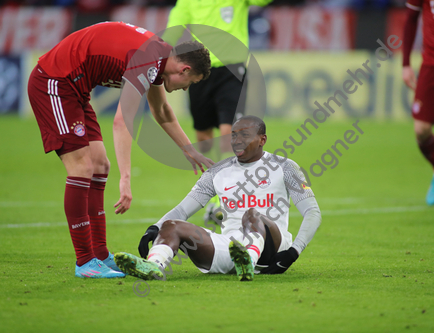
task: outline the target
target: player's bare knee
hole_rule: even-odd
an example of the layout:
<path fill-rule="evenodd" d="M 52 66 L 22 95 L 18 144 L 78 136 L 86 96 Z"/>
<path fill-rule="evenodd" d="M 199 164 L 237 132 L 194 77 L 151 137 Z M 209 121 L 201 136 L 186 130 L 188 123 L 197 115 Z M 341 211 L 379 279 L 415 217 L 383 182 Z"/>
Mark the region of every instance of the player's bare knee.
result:
<path fill-rule="evenodd" d="M 431 131 L 429 130 L 417 130 L 419 131 L 415 131 L 417 141 L 420 143 L 422 143 L 427 140 L 430 136 L 431 135 Z"/>
<path fill-rule="evenodd" d="M 101 164 L 101 168 L 102 168 L 104 172 L 102 173 L 107 174 L 108 174 L 110 170 L 110 162 L 108 158 L 106 157 L 102 165 Z"/>
<path fill-rule="evenodd" d="M 260 214 L 255 208 L 249 208 L 243 215 L 243 220 L 250 221 L 252 221 L 257 220 Z"/>
<path fill-rule="evenodd" d="M 169 220 L 171 219 L 164 221 L 160 229 L 160 232 L 168 231 L 172 231 L 173 229 L 177 227 L 177 221 L 175 220 Z"/>
<path fill-rule="evenodd" d="M 94 170 L 92 162 L 90 158 L 81 158 L 74 166 L 74 173 L 78 174 L 86 178 L 91 178 L 94 172 Z"/>
<path fill-rule="evenodd" d="M 423 142 L 431 136 L 432 132 L 432 124 L 425 122 L 420 121 L 416 121 L 414 127 L 415 134 L 418 142 L 421 143 Z"/>
<path fill-rule="evenodd" d="M 250 208 L 243 214 L 242 221 L 242 225 L 244 229 L 252 229 L 252 227 L 255 229 L 260 220 L 259 218 L 260 214 L 256 209 L 252 208 Z"/>
<path fill-rule="evenodd" d="M 177 239 L 179 241 L 185 240 L 190 241 L 189 237 L 192 234 L 191 229 L 191 224 L 187 222 L 179 220 L 174 220 L 170 219 L 163 222 L 159 232 L 159 236 L 167 242 L 173 244 L 177 243 Z"/>
<path fill-rule="evenodd" d="M 110 163 L 107 157 L 106 156 L 102 156 L 100 157 L 95 159 L 94 158 L 92 162 L 93 164 L 93 173 L 96 174 L 108 174 L 110 170 Z"/>

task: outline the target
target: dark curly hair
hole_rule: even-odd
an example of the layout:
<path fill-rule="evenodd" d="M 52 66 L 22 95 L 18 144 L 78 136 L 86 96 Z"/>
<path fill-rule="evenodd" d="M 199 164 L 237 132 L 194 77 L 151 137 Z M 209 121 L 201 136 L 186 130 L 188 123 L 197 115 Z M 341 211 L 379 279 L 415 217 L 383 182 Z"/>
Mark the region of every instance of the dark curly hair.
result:
<path fill-rule="evenodd" d="M 247 121 L 251 121 L 257 129 L 257 135 L 265 135 L 266 133 L 266 126 L 264 122 L 261 118 L 251 115 L 245 115 L 247 116 L 243 116 L 237 120 L 234 124 L 240 121 L 246 120 Z"/>
<path fill-rule="evenodd" d="M 173 48 L 173 52 L 176 57 L 179 61 L 191 66 L 193 73 L 197 75 L 203 75 L 203 81 L 209 77 L 210 73 L 211 64 L 209 51 L 200 42 L 194 41 L 189 41 L 181 43 Z"/>

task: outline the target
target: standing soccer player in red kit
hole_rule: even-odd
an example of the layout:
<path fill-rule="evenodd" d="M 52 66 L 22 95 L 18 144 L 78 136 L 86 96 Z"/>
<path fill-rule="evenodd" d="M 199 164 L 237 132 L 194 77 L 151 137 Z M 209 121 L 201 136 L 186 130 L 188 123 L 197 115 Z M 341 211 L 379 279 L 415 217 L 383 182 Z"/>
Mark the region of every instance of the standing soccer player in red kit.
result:
<path fill-rule="evenodd" d="M 407 17 L 404 30 L 403 49 L 403 79 L 407 86 L 415 91 L 415 97 L 412 109 L 412 115 L 414 119 L 414 128 L 419 148 L 424 156 L 431 164 L 434 168 L 434 137 L 432 129 L 434 122 L 434 2 L 427 0 L 408 0 L 406 4 L 407 8 Z M 410 66 L 410 55 L 417 29 L 418 23 L 418 18 L 421 11 L 423 16 L 423 61 L 416 85 L 416 78 L 413 70 Z M 426 200 L 429 205 L 434 205 L 434 176 L 427 194 Z"/>
<path fill-rule="evenodd" d="M 129 118 L 133 119 L 138 109 L 142 95 L 146 94 L 152 114 L 161 127 L 183 151 L 187 159 L 192 163 L 195 174 L 197 164 L 203 172 L 203 164 L 207 167 L 212 166 L 212 161 L 204 157 L 193 148 L 166 99 L 165 93 L 180 89 L 187 90 L 190 85 L 208 77 L 210 70 L 209 52 L 198 42 L 183 43 L 173 48 L 155 35 L 145 29 L 120 22 L 104 22 L 78 31 L 68 36 L 50 51 L 40 58 L 38 64 L 30 75 L 28 87 L 29 99 L 39 126 L 46 153 L 55 150 L 65 167 L 67 172 L 64 206 L 71 236 L 77 259 L 75 275 L 79 277 L 107 278 L 125 276 L 117 267 L 106 245 L 106 225 L 103 201 L 104 190 L 110 166 L 95 113 L 89 103 L 91 90 L 98 85 L 122 88 L 121 97 L 114 120 L 113 131 L 115 151 L 120 173 L 120 199 L 115 205 L 117 214 L 128 211 L 132 198 L 130 180 L 132 137 L 127 127 Z"/>

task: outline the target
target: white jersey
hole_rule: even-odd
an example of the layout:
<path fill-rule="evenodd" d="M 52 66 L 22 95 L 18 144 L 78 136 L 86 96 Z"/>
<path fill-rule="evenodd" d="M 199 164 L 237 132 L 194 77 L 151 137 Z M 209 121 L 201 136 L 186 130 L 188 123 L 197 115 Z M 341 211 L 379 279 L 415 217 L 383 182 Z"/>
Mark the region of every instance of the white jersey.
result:
<path fill-rule="evenodd" d="M 249 208 L 253 208 L 276 223 L 285 238 L 292 237 L 288 231 L 289 209 L 291 203 L 296 204 L 303 199 L 314 196 L 312 190 L 306 185 L 305 178 L 299 167 L 294 161 L 265 152 L 261 159 L 252 163 L 239 163 L 236 157 L 226 159 L 216 164 L 204 173 L 188 195 L 204 207 L 209 200 L 217 194 L 220 200 L 221 206 L 225 210 L 221 229 L 223 234 L 229 236 L 233 233 L 238 233 L 243 230 L 241 220 L 243 215 Z"/>

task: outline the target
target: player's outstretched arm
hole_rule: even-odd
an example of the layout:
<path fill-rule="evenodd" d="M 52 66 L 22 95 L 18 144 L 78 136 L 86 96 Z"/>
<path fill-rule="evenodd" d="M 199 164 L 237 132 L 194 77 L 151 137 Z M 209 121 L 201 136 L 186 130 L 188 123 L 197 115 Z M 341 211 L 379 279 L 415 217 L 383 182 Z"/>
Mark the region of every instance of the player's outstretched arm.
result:
<path fill-rule="evenodd" d="M 309 197 L 300 201 L 296 205 L 297 208 L 303 216 L 303 220 L 296 238 L 291 248 L 285 251 L 278 252 L 271 260 L 269 266 L 261 271 L 262 274 L 280 274 L 285 272 L 298 258 L 301 253 L 312 239 L 321 222 L 321 214 L 317 203 L 314 197 Z"/>
<path fill-rule="evenodd" d="M 298 202 L 296 205 L 297 208 L 303 217 L 303 220 L 298 233 L 292 245 L 297 251 L 299 255 L 302 252 L 313 238 L 315 234 L 321 223 L 322 218 L 320 210 L 315 198 L 316 197 L 309 197 Z"/>
<path fill-rule="evenodd" d="M 209 168 L 215 163 L 210 159 L 205 157 L 195 150 L 187 136 L 181 127 L 174 113 L 172 108 L 167 101 L 164 88 L 161 84 L 161 86 L 151 86 L 147 96 L 151 112 L 156 120 L 164 130 L 183 151 L 186 157 L 192 165 L 195 174 L 197 174 L 197 165 L 203 173 L 205 171 L 204 166 Z"/>
<path fill-rule="evenodd" d="M 131 152 L 132 138 L 125 122 L 123 112 L 131 112 L 136 113 L 140 102 L 140 96 L 134 88 L 128 83 L 124 87 L 114 120 L 113 128 L 114 144 L 117 161 L 120 173 L 120 183 L 119 187 L 120 191 L 120 198 L 114 206 L 116 208 L 115 213 L 118 214 L 124 214 L 130 207 L 132 199 L 131 186 L 130 182 L 131 176 Z M 132 115 L 129 119 L 135 119 Z"/>

